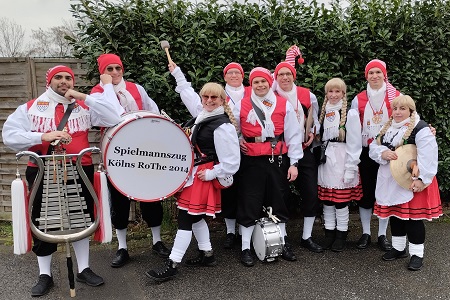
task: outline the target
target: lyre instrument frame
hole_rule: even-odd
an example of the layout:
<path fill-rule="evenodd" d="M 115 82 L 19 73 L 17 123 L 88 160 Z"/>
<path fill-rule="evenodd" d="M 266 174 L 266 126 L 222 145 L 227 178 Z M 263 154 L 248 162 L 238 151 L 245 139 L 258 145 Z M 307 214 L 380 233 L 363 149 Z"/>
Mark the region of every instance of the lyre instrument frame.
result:
<path fill-rule="evenodd" d="M 96 230 L 100 222 L 99 214 L 97 213 L 94 220 L 90 226 L 84 229 L 73 229 L 71 233 L 66 234 L 58 233 L 58 231 L 49 231 L 49 233 L 45 233 L 38 229 L 32 221 L 32 210 L 35 197 L 40 184 L 43 178 L 45 166 L 44 165 L 43 159 L 48 158 L 71 159 L 77 155 L 76 163 L 76 167 L 80 176 L 81 177 L 93 199 L 96 211 L 100 211 L 99 201 L 91 182 L 84 171 L 81 164 L 83 155 L 89 152 L 102 154 L 98 147 L 91 147 L 84 149 L 77 154 L 67 154 L 39 155 L 34 152 L 28 151 L 22 151 L 16 154 L 16 159 L 18 160 L 23 156 L 29 156 L 35 159 L 35 162 L 38 166 L 38 173 L 33 183 L 29 197 L 28 212 L 30 220 L 29 224 L 32 232 L 36 237 L 43 241 L 51 243 L 67 243 L 77 241 L 89 236 Z"/>

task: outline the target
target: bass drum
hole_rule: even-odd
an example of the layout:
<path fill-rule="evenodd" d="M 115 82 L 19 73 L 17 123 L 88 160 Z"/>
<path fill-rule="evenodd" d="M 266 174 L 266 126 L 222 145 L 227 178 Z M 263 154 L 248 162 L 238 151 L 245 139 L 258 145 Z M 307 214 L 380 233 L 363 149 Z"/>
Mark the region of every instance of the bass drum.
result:
<path fill-rule="evenodd" d="M 262 261 L 270 262 L 276 260 L 277 257 L 281 255 L 284 245 L 280 230 L 279 225 L 274 222 L 268 218 L 261 218 L 256 222 L 252 236 L 252 243 L 256 254 L 258 258 Z"/>
<path fill-rule="evenodd" d="M 174 194 L 184 186 L 192 170 L 194 161 L 194 155 L 189 137 L 185 133 L 182 128 L 173 122 L 159 115 L 146 111 L 139 111 L 124 114 L 120 123 L 106 131 L 103 136 L 101 146 L 104 164 L 108 178 L 112 184 L 119 192 L 133 200 L 147 202 L 162 200 Z"/>

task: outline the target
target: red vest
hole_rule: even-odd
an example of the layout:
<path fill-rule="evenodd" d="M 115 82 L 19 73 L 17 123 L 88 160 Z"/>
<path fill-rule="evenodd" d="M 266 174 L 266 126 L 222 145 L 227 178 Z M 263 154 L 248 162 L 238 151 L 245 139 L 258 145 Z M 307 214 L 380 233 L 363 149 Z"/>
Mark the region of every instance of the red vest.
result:
<path fill-rule="evenodd" d="M 88 137 L 88 131 L 79 131 L 71 134 L 72 139 L 71 143 L 64 146 L 67 154 L 73 154 L 78 153 L 82 150 L 86 148 L 90 147 Z M 50 143 L 43 140 L 42 144 L 32 146 L 28 150 L 36 153 L 40 153 L 42 155 L 46 155 Z M 76 104 L 73 108 L 72 115 L 77 108 L 88 110 L 89 109 L 84 102 L 85 101 L 76 100 Z M 82 161 L 82 165 L 88 165 L 92 164 L 91 153 L 88 153 L 83 156 Z M 32 106 L 36 99 L 34 99 L 27 102 L 27 110 Z M 29 166 L 37 166 L 31 163 L 28 163 Z M 76 161 L 76 157 L 74 157 L 74 161 Z M 57 127 L 60 124 L 56 124 Z"/>
<path fill-rule="evenodd" d="M 141 96 L 137 87 L 136 84 L 135 84 L 131 82 L 125 81 L 126 85 L 126 89 L 133 97 L 134 98 L 139 109 L 139 110 L 143 110 L 143 105 Z M 91 90 L 91 94 L 96 93 L 103 93 L 104 89 L 98 84 Z"/>
<path fill-rule="evenodd" d="M 242 135 L 246 138 L 261 136 L 261 131 L 262 129 L 258 122 L 254 125 L 246 121 L 249 113 L 252 108 L 251 97 L 246 97 L 241 100 L 240 121 Z M 272 114 L 271 118 L 275 128 L 274 133 L 276 137 L 284 132 L 284 121 L 286 114 L 286 102 L 287 100 L 279 96 L 276 96 L 276 106 Z M 247 155 L 252 156 L 272 155 L 271 142 L 264 142 L 262 143 L 246 143 L 248 150 Z M 278 155 L 281 150 L 282 154 L 287 153 L 287 147 L 284 141 L 279 141 L 274 150 L 274 154 Z"/>
<path fill-rule="evenodd" d="M 303 87 L 297 86 L 297 97 L 300 102 L 302 106 L 306 108 L 306 114 L 311 105 L 310 93 L 309 89 Z"/>
<path fill-rule="evenodd" d="M 368 102 L 368 98 L 366 89 L 357 95 L 358 103 L 358 109 L 360 117 L 360 121 L 363 126 L 364 114 L 365 108 Z M 390 117 L 392 113 L 392 111 L 388 97 L 386 92 L 385 101 L 386 107 L 388 110 L 388 117 Z M 400 93 L 397 89 L 395 97 L 399 96 L 401 94 Z"/>

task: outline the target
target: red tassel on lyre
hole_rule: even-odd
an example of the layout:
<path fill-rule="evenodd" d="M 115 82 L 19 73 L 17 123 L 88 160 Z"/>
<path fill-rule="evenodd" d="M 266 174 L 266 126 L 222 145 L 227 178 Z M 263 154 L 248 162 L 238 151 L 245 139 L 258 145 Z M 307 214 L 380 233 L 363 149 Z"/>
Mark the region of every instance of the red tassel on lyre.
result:
<path fill-rule="evenodd" d="M 18 171 L 17 170 L 16 179 L 12 182 L 11 189 L 12 215 L 13 227 L 13 231 L 14 253 L 18 255 L 28 253 L 31 249 L 31 230 L 29 225 L 28 202 L 27 187 L 25 181 L 22 180 Z"/>
<path fill-rule="evenodd" d="M 110 197 L 108 188 L 107 183 L 106 174 L 101 170 L 101 166 L 99 166 L 99 170 L 94 174 L 94 189 L 98 198 L 99 202 L 100 212 L 94 211 L 95 214 L 99 213 L 100 224 L 94 235 L 94 240 L 99 242 L 106 243 L 111 242 L 112 238 L 112 228 L 110 210 Z"/>

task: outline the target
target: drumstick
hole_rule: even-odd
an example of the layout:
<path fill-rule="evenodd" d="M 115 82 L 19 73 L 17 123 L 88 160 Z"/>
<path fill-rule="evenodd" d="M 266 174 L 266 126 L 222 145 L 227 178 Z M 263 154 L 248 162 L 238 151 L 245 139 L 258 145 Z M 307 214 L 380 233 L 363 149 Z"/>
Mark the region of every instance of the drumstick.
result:
<path fill-rule="evenodd" d="M 161 42 L 161 47 L 166 53 L 168 61 L 171 64 L 173 64 L 173 62 L 169 53 L 169 51 L 170 45 L 168 41 L 164 40 L 162 41 Z"/>

